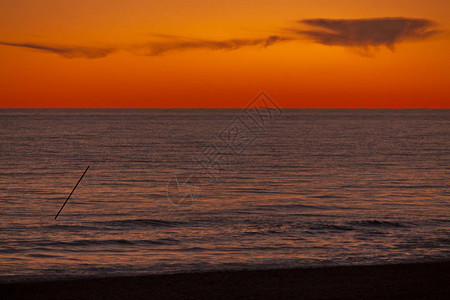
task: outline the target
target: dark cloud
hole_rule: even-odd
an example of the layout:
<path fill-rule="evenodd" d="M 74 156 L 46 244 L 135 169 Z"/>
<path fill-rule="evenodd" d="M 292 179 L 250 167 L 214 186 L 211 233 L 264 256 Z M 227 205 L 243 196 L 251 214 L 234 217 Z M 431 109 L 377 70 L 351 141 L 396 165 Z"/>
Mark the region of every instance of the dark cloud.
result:
<path fill-rule="evenodd" d="M 435 23 L 426 19 L 422 19 L 400 18 L 382 18 L 360 19 L 350 19 L 346 20 L 340 19 L 308 19 L 297 21 L 301 24 L 311 26 L 317 28 L 312 30 L 306 30 L 292 29 L 292 31 L 313 40 L 314 42 L 326 45 L 334 45 L 356 47 L 369 50 L 383 46 L 393 49 L 396 44 L 408 40 L 423 40 L 437 33 L 434 29 Z"/>
<path fill-rule="evenodd" d="M 44 45 L 33 43 L 16 43 L 0 42 L 0 45 L 18 47 L 32 49 L 57 54 L 63 57 L 68 58 L 85 58 L 92 59 L 105 57 L 115 50 L 112 48 L 82 47 L 78 46 L 73 47 L 67 46 L 52 46 Z"/>
<path fill-rule="evenodd" d="M 155 56 L 160 55 L 170 52 L 196 49 L 219 50 L 236 50 L 243 47 L 256 46 L 267 47 L 280 42 L 290 40 L 290 38 L 277 36 L 270 36 L 266 38 L 252 39 L 233 39 L 221 41 L 207 40 L 185 40 L 177 38 L 169 38 L 163 41 L 155 42 L 150 42 L 143 45 L 136 46 L 133 48 L 143 55 Z"/>

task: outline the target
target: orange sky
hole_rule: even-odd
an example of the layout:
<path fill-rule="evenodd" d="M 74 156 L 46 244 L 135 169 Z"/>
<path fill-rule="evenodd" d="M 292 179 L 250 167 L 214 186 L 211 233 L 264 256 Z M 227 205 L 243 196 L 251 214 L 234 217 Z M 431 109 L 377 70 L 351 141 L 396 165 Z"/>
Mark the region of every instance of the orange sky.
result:
<path fill-rule="evenodd" d="M 23 108 L 71 107 L 120 108 L 124 107 L 149 108 L 242 108 L 262 89 L 284 108 L 450 108 L 450 36 L 447 31 L 450 26 L 450 2 L 446 0 L 414 0 L 390 1 L 386 0 L 344 1 L 325 0 L 230 1 L 200 0 L 183 1 L 107 0 L 86 0 L 74 1 L 52 0 L 3 0 L 0 5 L 0 107 Z M 392 51 L 383 45 L 369 52 L 353 45 L 327 45 L 305 36 L 295 36 L 294 40 L 278 42 L 270 46 L 250 45 L 232 50 L 220 49 L 214 42 L 263 40 L 271 36 L 292 37 L 292 29 L 309 30 L 307 26 L 296 21 L 314 18 L 337 19 L 364 19 L 398 17 L 429 20 L 435 22 L 438 33 L 426 38 L 396 42 Z M 214 45 L 188 49 L 175 49 L 149 56 L 149 45 L 172 46 L 180 41 L 197 43 L 201 40 Z M 96 58 L 75 57 L 69 58 L 54 52 L 80 48 L 84 51 L 107 51 L 93 54 Z M 65 56 L 84 56 L 71 53 Z"/>

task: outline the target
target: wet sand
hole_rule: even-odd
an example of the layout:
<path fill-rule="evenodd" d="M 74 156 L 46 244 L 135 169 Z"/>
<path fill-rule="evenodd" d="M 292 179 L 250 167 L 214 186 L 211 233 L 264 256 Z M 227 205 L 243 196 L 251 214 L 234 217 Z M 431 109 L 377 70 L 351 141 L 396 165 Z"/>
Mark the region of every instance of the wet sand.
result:
<path fill-rule="evenodd" d="M 450 261 L 443 262 L 366 266 L 353 266 L 246 271 L 225 271 L 163 275 L 84 279 L 41 282 L 27 282 L 0 284 L 0 294 L 2 299 L 234 299 L 238 298 L 253 299 L 328 299 L 332 298 L 377 299 L 450 299 Z"/>

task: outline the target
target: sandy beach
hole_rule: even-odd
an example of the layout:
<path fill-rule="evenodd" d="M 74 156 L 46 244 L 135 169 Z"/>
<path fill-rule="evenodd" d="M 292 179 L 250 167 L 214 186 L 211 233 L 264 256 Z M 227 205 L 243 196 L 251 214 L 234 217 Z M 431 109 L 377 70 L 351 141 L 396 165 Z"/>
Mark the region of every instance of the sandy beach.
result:
<path fill-rule="evenodd" d="M 234 299 L 238 298 L 255 299 L 328 299 L 332 298 L 377 299 L 448 299 L 450 295 L 450 261 L 442 262 L 386 265 L 368 266 L 352 266 L 245 271 L 229 271 L 125 277 L 85 279 L 38 282 L 28 282 L 0 284 L 0 293 L 3 299 L 164 299 Z"/>

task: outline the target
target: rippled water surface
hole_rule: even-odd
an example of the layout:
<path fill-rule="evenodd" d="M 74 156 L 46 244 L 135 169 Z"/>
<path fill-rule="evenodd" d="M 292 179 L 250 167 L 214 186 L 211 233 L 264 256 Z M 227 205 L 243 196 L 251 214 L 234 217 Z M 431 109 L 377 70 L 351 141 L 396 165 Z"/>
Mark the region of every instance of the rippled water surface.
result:
<path fill-rule="evenodd" d="M 0 281 L 50 278 L 121 275 L 226 269 L 288 267 L 442 260 L 450 258 L 450 175 L 450 110 L 286 110 L 265 120 L 261 127 L 242 110 L 0 110 Z M 89 170 L 56 221 L 54 217 L 87 166 Z"/>

